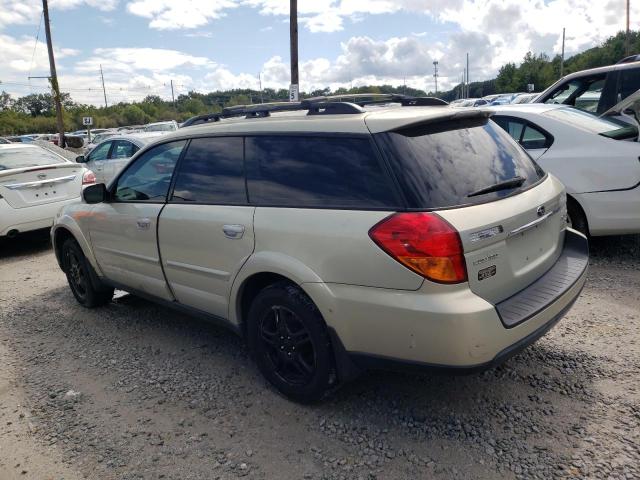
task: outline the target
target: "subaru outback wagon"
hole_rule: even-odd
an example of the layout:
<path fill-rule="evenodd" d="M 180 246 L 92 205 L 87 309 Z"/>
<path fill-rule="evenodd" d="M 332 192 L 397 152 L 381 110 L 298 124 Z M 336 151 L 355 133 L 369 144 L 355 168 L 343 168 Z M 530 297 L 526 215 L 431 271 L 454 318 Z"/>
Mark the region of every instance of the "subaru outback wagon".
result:
<path fill-rule="evenodd" d="M 88 308 L 109 304 L 115 288 L 220 322 L 244 337 L 261 372 L 284 395 L 301 402 L 313 401 L 365 369 L 411 366 L 470 371 L 493 367 L 539 338 L 563 317 L 578 296 L 585 282 L 588 254 L 586 237 L 567 227 L 565 187 L 551 175 L 544 173 L 482 109 L 453 109 L 435 100 L 379 97 L 367 101 L 357 96 L 349 102 L 325 97 L 297 103 L 235 107 L 203 118 L 204 124 L 186 127 L 142 149 L 108 186 L 98 184 L 84 189 L 83 202 L 62 209 L 51 232 L 58 261 L 78 302 Z"/>

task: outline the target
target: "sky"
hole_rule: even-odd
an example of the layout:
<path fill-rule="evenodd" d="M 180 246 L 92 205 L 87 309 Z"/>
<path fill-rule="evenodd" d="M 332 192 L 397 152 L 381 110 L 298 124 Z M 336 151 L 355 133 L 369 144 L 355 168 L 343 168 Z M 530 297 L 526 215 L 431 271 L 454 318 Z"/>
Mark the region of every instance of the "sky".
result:
<path fill-rule="evenodd" d="M 552 55 L 561 52 L 562 28 L 566 27 L 566 55 L 589 49 L 625 27 L 625 0 L 298 0 L 300 90 L 372 84 L 406 85 L 427 91 L 435 89 L 433 60 L 439 62 L 438 90 L 449 89 L 461 81 L 467 51 L 470 58 L 470 81 L 493 78 L 505 62 L 519 62 L 527 51 Z M 76 102 L 104 105 L 100 71 L 102 65 L 108 103 L 142 100 L 149 93 L 170 99 L 172 80 L 176 96 L 192 90 L 203 92 L 235 88 L 259 88 L 261 79 L 263 87 L 289 88 L 289 0 L 48 0 L 59 84 Z M 0 89 L 17 96 L 48 91 L 47 79 L 27 79 L 31 76 L 48 76 L 49 70 L 40 0 L 0 0 Z M 640 1 L 632 1 L 631 28 L 640 29 Z"/>

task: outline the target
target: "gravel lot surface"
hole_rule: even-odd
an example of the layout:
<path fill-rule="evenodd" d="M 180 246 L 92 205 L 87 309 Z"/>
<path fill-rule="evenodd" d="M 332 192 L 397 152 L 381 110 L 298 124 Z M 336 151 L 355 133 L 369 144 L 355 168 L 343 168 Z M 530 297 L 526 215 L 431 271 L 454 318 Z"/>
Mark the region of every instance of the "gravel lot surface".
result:
<path fill-rule="evenodd" d="M 588 285 L 569 315 L 542 340 L 499 368 L 478 375 L 458 377 L 373 372 L 348 385 L 320 405 L 304 407 L 285 400 L 266 384 L 248 357 L 243 344 L 231 333 L 125 294 L 106 307 L 88 312 L 76 303 L 46 241 L 29 237 L 0 243 L 0 479 L 231 479 L 242 477 L 259 479 L 574 478 L 640 479 L 640 236 L 594 240 Z"/>

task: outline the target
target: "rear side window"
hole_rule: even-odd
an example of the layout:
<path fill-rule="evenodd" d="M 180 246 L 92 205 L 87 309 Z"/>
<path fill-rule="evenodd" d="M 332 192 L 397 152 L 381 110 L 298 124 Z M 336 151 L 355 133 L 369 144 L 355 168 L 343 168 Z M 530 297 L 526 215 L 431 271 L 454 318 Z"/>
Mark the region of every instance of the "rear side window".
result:
<path fill-rule="evenodd" d="M 448 121 L 405 129 L 376 135 L 376 139 L 390 158 L 392 167 L 411 208 L 424 209 L 435 209 L 482 203 L 515 194 L 533 185 L 543 177 L 544 173 L 516 143 L 501 128 L 485 119 L 462 121 Z M 480 190 L 514 179 L 521 176 L 523 180 L 520 185 L 483 194 L 476 194 Z"/>
<path fill-rule="evenodd" d="M 111 150 L 109 157 L 111 159 L 128 158 L 132 156 L 138 149 L 134 144 L 128 141 L 119 140 L 114 142 L 113 143 L 113 147 Z"/>
<path fill-rule="evenodd" d="M 298 207 L 374 209 L 396 208 L 398 203 L 394 190 L 369 139 L 363 138 L 300 136 L 258 136 L 246 138 L 245 144 L 248 173 L 247 180 L 251 204 Z"/>
<path fill-rule="evenodd" d="M 217 204 L 247 204 L 243 162 L 243 142 L 241 137 L 215 137 L 213 138 L 197 138 L 192 140 L 180 164 L 171 201 L 176 202 L 191 202 Z"/>

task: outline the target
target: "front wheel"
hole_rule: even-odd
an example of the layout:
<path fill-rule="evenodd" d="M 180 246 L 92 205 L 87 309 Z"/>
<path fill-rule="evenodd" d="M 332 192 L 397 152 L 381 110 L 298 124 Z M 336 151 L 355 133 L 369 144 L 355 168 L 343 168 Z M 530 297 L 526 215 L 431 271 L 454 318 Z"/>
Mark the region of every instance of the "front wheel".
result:
<path fill-rule="evenodd" d="M 318 309 L 304 292 L 296 286 L 285 282 L 281 282 L 267 287 L 258 294 L 252 303 L 248 313 L 248 339 L 249 347 L 261 372 L 282 394 L 295 401 L 308 403 L 320 400 L 329 390 L 336 378 L 334 370 L 331 345 L 326 326 Z"/>
<path fill-rule="evenodd" d="M 113 296 L 114 289 L 100 284 L 98 278 L 91 278 L 95 276 L 90 266 L 80 247 L 74 239 L 69 239 L 64 242 L 62 249 L 62 254 L 64 270 L 70 287 L 74 296 L 79 303 L 85 307 L 89 308 L 93 308 L 104 305 L 110 302 Z"/>

